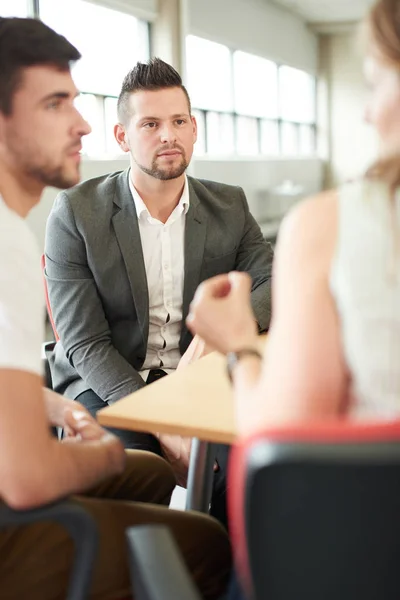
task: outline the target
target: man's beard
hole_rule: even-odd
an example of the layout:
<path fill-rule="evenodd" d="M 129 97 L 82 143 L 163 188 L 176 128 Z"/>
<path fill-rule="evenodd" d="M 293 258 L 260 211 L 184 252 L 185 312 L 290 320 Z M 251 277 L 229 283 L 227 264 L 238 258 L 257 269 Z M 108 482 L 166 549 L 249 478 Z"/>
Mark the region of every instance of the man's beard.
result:
<path fill-rule="evenodd" d="M 44 166 L 34 166 L 32 165 L 27 168 L 27 174 L 33 178 L 47 186 L 51 186 L 56 188 L 63 189 L 69 188 L 77 184 L 80 179 L 79 170 L 74 174 L 72 173 L 68 175 L 61 166 L 52 168 Z"/>
<path fill-rule="evenodd" d="M 48 150 L 19 136 L 17 132 L 11 131 L 7 144 L 11 156 L 13 161 L 23 175 L 45 186 L 52 186 L 61 189 L 69 188 L 80 182 L 80 166 L 78 162 L 74 165 L 70 164 L 68 158 L 71 153 L 80 151 L 81 147 L 81 135 L 63 149 L 65 150 L 60 154 L 59 162 L 55 160 Z"/>
<path fill-rule="evenodd" d="M 145 173 L 157 179 L 165 181 L 175 179 L 180 177 L 186 170 L 189 165 L 183 152 L 182 154 L 181 161 L 179 165 L 175 167 L 166 167 L 162 168 L 157 165 L 157 158 L 154 158 L 152 164 L 150 168 L 140 164 L 135 160 L 136 163 L 141 170 Z"/>

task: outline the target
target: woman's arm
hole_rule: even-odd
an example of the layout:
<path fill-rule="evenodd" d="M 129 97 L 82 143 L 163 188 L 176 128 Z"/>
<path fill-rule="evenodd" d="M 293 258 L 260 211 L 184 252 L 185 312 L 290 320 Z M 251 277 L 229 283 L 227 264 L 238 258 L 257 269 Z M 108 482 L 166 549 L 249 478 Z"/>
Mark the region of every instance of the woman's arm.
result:
<path fill-rule="evenodd" d="M 261 369 L 254 359 L 245 359 L 236 367 L 234 375 L 235 393 L 238 422 L 241 431 L 248 433 L 257 428 L 271 424 L 330 418 L 342 414 L 347 394 L 347 373 L 341 347 L 340 326 L 335 304 L 329 288 L 330 271 L 336 243 L 337 219 L 337 201 L 335 192 L 323 193 L 296 207 L 283 224 L 276 253 L 273 289 L 273 317 L 267 343 L 265 356 Z"/>
<path fill-rule="evenodd" d="M 296 207 L 282 225 L 275 257 L 273 281 L 272 323 L 267 339 L 265 356 L 263 362 L 252 356 L 243 357 L 234 368 L 233 376 L 239 430 L 245 433 L 277 423 L 327 418 L 339 415 L 343 411 L 347 388 L 347 374 L 341 347 L 339 320 L 329 286 L 330 270 L 336 242 L 337 200 L 334 191 L 318 195 Z M 248 296 L 249 284 L 244 274 L 235 274 L 233 281 L 206 282 L 194 299 L 187 324 L 207 342 L 215 339 L 215 330 L 221 339 L 219 349 L 225 352 L 255 346 L 255 332 L 251 320 Z"/>

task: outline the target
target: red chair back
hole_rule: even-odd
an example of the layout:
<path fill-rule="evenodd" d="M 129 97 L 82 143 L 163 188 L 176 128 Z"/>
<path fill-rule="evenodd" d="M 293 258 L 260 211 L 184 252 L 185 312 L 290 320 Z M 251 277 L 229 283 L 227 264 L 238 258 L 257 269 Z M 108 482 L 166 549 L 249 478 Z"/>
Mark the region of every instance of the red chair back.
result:
<path fill-rule="evenodd" d="M 59 338 L 55 325 L 52 314 L 49 298 L 47 284 L 45 276 L 45 271 L 46 265 L 45 260 L 45 256 L 44 253 L 41 257 L 41 266 L 43 278 L 45 297 L 46 305 L 49 318 L 55 339 L 58 342 Z"/>

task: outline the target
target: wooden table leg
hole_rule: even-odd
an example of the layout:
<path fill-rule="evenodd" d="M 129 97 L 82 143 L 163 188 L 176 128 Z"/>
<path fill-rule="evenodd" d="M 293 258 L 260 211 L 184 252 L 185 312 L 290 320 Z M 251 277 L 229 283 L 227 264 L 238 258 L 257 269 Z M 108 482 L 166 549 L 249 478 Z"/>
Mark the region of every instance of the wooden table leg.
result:
<path fill-rule="evenodd" d="M 213 478 L 214 474 L 213 467 L 215 456 L 215 444 L 200 440 L 197 438 L 193 438 L 191 449 L 191 453 L 189 466 L 187 492 L 186 506 L 186 510 L 195 510 L 208 513 L 211 501 Z"/>

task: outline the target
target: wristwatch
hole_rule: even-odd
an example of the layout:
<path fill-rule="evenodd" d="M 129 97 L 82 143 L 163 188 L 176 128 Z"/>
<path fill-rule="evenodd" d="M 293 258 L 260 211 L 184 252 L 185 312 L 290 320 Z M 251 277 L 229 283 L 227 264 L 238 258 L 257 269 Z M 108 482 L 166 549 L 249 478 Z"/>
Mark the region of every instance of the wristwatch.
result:
<path fill-rule="evenodd" d="M 263 358 L 262 354 L 257 350 L 253 348 L 244 348 L 237 351 L 227 353 L 227 371 L 229 379 L 232 383 L 233 377 L 233 371 L 236 365 L 243 357 L 247 356 L 251 356 L 256 357 L 260 360 L 264 359 Z"/>

